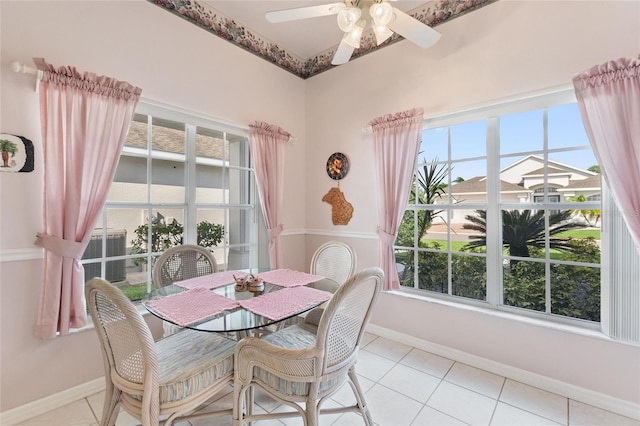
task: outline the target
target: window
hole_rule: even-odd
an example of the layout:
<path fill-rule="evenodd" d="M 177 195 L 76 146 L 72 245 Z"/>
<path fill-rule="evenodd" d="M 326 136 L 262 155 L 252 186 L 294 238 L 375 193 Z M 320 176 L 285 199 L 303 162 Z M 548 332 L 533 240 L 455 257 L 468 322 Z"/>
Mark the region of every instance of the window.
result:
<path fill-rule="evenodd" d="M 86 280 L 98 276 L 116 284 L 133 300 L 139 299 L 151 290 L 152 266 L 156 258 L 167 248 L 184 243 L 197 244 L 208 248 L 214 253 L 220 269 L 241 269 L 258 267 L 260 254 L 266 252 L 263 223 L 257 203 L 254 173 L 249 160 L 248 130 L 228 126 L 195 116 L 140 103 L 132 123 L 103 212 L 83 257 Z"/>
<path fill-rule="evenodd" d="M 585 134 L 577 104 L 566 100 L 572 95 L 564 93 L 511 102 L 455 115 L 427 119 L 408 205 L 401 223 L 395 249 L 400 282 L 403 289 L 519 313 L 579 324 L 595 328 L 600 321 L 601 253 L 600 235 L 601 187 L 600 170 Z"/>

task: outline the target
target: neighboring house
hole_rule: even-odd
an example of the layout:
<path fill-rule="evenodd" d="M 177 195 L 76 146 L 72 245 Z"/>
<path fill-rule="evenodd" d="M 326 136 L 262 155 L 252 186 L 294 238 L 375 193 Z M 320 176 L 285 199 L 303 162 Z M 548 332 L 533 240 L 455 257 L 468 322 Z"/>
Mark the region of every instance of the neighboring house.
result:
<path fill-rule="evenodd" d="M 534 155 L 529 155 L 502 169 L 500 173 L 500 202 L 504 204 L 544 202 L 544 159 Z M 571 197 L 584 196 L 587 201 L 599 201 L 601 192 L 600 174 L 578 168 L 554 161 L 548 159 L 547 166 L 549 202 L 563 202 L 570 201 Z M 476 177 L 454 184 L 450 188 L 454 203 L 468 204 L 487 203 L 487 187 L 486 176 Z M 468 210 L 455 210 L 451 219 L 452 224 L 465 222 L 465 216 L 473 213 L 473 209 Z M 448 197 L 449 192 L 445 192 L 444 200 Z"/>

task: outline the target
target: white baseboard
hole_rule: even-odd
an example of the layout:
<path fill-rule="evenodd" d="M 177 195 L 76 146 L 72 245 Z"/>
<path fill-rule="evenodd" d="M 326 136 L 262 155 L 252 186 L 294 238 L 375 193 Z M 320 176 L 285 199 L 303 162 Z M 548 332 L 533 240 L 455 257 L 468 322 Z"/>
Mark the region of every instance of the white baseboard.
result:
<path fill-rule="evenodd" d="M 534 373 L 464 352 L 416 338 L 399 332 L 375 325 L 369 324 L 367 328 L 367 332 L 435 354 L 477 368 L 553 393 L 627 417 L 640 421 L 640 406 L 631 402 L 612 397 L 607 395 Z"/>
<path fill-rule="evenodd" d="M 29 419 L 43 414 L 102 391 L 105 389 L 105 382 L 104 378 L 99 378 L 49 396 L 0 413 L 0 425 L 9 426 L 23 422 Z"/>

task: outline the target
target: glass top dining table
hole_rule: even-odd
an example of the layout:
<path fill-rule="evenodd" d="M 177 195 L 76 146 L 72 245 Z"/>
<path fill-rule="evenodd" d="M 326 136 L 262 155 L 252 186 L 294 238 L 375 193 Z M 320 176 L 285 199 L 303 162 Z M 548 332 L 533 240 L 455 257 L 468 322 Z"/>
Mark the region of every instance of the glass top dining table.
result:
<path fill-rule="evenodd" d="M 297 316 L 322 304 L 325 300 L 320 301 L 314 301 L 303 307 L 294 311 L 282 318 L 274 319 L 256 313 L 242 306 L 235 306 L 218 314 L 209 317 L 203 320 L 180 326 L 191 329 L 208 332 L 234 332 L 239 333 L 244 332 L 249 333 L 253 330 L 262 329 Z M 242 291 L 236 291 L 234 282 L 211 289 L 209 291 L 232 301 L 244 301 L 285 289 L 285 287 L 264 281 L 264 290 L 258 292 Z M 186 292 L 190 289 L 174 284 L 153 291 L 143 299 L 142 304 L 153 315 L 165 321 L 178 325 L 167 316 L 154 307 L 152 301 Z M 306 287 L 321 289 L 337 288 L 337 283 L 330 279 L 321 277 L 318 281 L 307 284 Z"/>

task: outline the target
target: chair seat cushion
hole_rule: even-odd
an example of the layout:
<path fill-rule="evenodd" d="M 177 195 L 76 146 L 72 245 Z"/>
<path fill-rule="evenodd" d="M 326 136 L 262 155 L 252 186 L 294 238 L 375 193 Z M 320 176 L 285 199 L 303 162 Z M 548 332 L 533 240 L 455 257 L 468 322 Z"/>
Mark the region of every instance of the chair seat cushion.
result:
<path fill-rule="evenodd" d="M 177 401 L 197 394 L 214 384 L 221 378 L 232 375 L 234 364 L 234 353 L 236 342 L 218 334 L 186 329 L 158 341 L 156 345 L 158 355 L 160 392 L 160 404 Z"/>
<path fill-rule="evenodd" d="M 315 327 L 306 327 L 303 325 L 294 325 L 265 336 L 261 339 L 277 346 L 288 349 L 304 349 L 315 345 L 316 341 Z M 254 375 L 254 379 L 266 386 L 283 395 L 303 397 L 309 394 L 310 387 L 310 382 L 293 381 L 282 379 L 261 368 L 256 368 Z M 319 394 L 321 395 L 328 390 L 332 390 L 345 379 L 344 374 L 338 376 L 329 376 L 319 384 Z"/>

